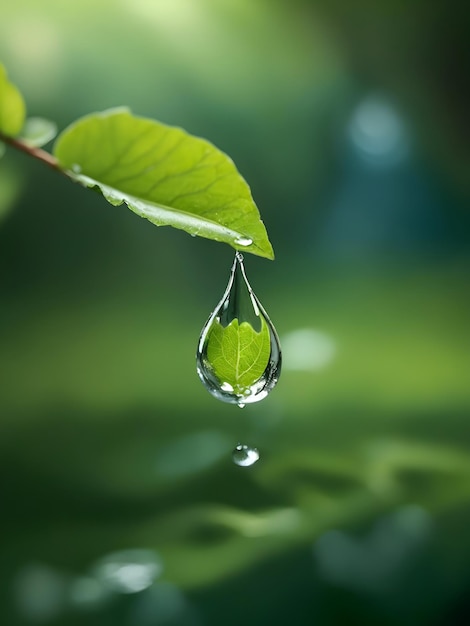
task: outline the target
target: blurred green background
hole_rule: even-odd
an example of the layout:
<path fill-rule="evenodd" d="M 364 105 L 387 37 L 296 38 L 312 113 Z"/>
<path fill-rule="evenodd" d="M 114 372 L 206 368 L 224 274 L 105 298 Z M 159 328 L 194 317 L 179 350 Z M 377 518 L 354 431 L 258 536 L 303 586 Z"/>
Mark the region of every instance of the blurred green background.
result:
<path fill-rule="evenodd" d="M 26 97 L 29 113 L 56 120 L 61 129 L 84 113 L 120 105 L 207 138 L 231 156 L 251 186 L 277 254 L 275 263 L 246 255 L 249 280 L 277 327 L 285 353 L 282 380 L 268 399 L 243 410 L 219 403 L 204 390 L 195 373 L 195 350 L 200 329 L 225 288 L 233 253 L 230 248 L 166 228 L 159 229 L 9 149 L 0 163 L 0 457 L 1 470 L 0 623 L 9 625 L 226 626 L 245 624 L 446 626 L 470 622 L 470 379 L 469 280 L 470 260 L 468 94 L 464 89 L 470 68 L 466 3 L 385 1 L 175 0 L 15 0 L 0 7 L 0 58 Z M 232 464 L 231 451 L 238 441 L 258 447 L 262 458 L 252 468 Z"/>

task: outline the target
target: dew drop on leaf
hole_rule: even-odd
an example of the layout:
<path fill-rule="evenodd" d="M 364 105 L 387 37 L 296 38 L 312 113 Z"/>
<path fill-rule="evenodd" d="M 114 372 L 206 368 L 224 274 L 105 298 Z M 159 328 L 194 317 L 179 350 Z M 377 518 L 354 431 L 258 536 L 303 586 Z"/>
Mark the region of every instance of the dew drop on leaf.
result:
<path fill-rule="evenodd" d="M 237 465 L 244 467 L 250 466 L 257 462 L 260 456 L 257 448 L 253 448 L 243 444 L 238 444 L 232 452 L 232 456 L 233 462 Z"/>
<path fill-rule="evenodd" d="M 237 404 L 241 409 L 244 405 L 260 401 L 266 397 L 278 382 L 281 370 L 281 352 L 279 340 L 275 329 L 267 314 L 254 293 L 247 279 L 242 255 L 237 251 L 226 290 L 202 330 L 197 349 L 197 372 L 203 384 L 212 395 L 223 402 Z"/>
<path fill-rule="evenodd" d="M 253 242 L 253 240 L 252 239 L 247 237 L 242 236 L 235 239 L 234 243 L 237 245 L 244 246 L 250 246 Z"/>

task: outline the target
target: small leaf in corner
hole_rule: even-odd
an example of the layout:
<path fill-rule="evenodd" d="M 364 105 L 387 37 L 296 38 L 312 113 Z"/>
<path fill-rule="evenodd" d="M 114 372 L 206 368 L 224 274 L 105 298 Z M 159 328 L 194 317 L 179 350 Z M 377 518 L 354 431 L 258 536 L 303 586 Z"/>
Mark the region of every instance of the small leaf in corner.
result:
<path fill-rule="evenodd" d="M 57 127 L 55 123 L 46 119 L 38 117 L 28 117 L 26 120 L 20 134 L 20 138 L 23 142 L 32 147 L 42 147 L 54 138 L 57 134 Z"/>
<path fill-rule="evenodd" d="M 23 126 L 26 113 L 26 107 L 22 96 L 19 90 L 8 79 L 6 70 L 2 64 L 0 64 L 0 132 L 8 136 L 15 136 L 19 134 Z"/>

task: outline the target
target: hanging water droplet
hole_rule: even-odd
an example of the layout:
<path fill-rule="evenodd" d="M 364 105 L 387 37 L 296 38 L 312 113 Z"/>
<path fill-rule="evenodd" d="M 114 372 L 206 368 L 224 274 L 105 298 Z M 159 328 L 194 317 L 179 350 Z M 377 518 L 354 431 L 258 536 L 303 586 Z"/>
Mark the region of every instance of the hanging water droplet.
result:
<path fill-rule="evenodd" d="M 231 271 L 229 281 L 224 294 L 202 330 L 197 351 L 197 371 L 201 380 L 210 393 L 219 400 L 242 407 L 246 404 L 256 402 L 265 398 L 274 387 L 279 379 L 281 368 L 281 349 L 275 328 L 254 293 L 247 279 L 241 254 L 237 251 Z"/>
<path fill-rule="evenodd" d="M 257 448 L 252 448 L 246 445 L 242 444 L 238 444 L 235 448 L 232 453 L 232 459 L 235 464 L 244 467 L 250 466 L 258 461 L 260 456 Z"/>
<path fill-rule="evenodd" d="M 242 236 L 241 236 L 237 238 L 234 243 L 237 245 L 243 246 L 245 247 L 250 246 L 253 242 L 254 241 L 250 238 Z"/>

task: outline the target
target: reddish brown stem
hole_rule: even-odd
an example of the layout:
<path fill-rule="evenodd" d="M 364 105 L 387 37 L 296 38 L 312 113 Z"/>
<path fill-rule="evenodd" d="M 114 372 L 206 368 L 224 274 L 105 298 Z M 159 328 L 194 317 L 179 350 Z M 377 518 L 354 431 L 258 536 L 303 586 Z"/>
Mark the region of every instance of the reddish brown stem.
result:
<path fill-rule="evenodd" d="M 7 136 L 0 132 L 0 140 L 18 150 L 23 152 L 36 159 L 41 161 L 54 170 L 68 177 L 68 173 L 60 168 L 56 159 L 49 153 L 39 148 L 30 146 L 23 140 L 16 138 Z"/>

